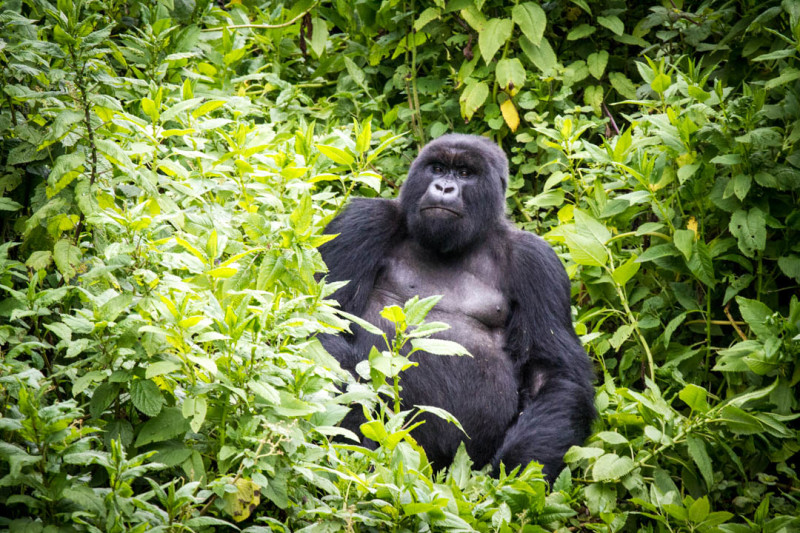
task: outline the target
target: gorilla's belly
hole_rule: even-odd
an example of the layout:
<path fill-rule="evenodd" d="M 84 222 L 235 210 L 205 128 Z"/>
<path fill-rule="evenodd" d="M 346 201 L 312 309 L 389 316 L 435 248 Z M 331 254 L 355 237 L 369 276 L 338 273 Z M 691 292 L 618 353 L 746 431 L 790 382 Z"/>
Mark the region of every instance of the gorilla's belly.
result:
<path fill-rule="evenodd" d="M 419 261 L 412 246 L 404 247 L 387 260 L 372 292 L 364 317 L 393 335 L 390 323 L 380 317 L 380 311 L 387 305 L 402 305 L 415 294 L 424 297 L 440 293 L 442 299 L 427 316 L 427 321 L 442 321 L 452 326 L 435 337 L 459 342 L 473 357 L 439 356 L 417 352 L 411 357 L 419 366 L 407 370 L 401 377 L 402 395 L 405 409 L 417 404 L 426 404 L 446 409 L 459 420 L 467 433 L 468 439 L 455 427 L 434 416 L 426 416 L 426 423 L 413 434 L 426 450 L 430 459 L 439 467 L 447 466 L 462 439 L 466 442 L 468 452 L 479 466 L 493 459 L 490 452 L 499 448 L 506 430 L 518 413 L 518 384 L 513 362 L 504 352 L 505 336 L 504 328 L 509 307 L 490 268 L 488 257 L 473 257 L 457 265 L 431 264 Z"/>

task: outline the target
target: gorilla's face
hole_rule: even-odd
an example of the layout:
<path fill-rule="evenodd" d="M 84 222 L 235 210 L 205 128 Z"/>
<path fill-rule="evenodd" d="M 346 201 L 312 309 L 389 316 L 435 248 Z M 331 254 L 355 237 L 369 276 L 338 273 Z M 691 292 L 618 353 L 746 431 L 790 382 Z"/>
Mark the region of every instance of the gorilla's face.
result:
<path fill-rule="evenodd" d="M 505 189 L 507 178 L 507 160 L 502 151 L 488 139 L 471 135 L 449 134 L 428 144 L 412 164 L 407 181 L 403 185 L 400 198 L 407 225 L 412 237 L 424 247 L 443 254 L 456 253 L 483 239 L 484 235 L 502 219 Z"/>

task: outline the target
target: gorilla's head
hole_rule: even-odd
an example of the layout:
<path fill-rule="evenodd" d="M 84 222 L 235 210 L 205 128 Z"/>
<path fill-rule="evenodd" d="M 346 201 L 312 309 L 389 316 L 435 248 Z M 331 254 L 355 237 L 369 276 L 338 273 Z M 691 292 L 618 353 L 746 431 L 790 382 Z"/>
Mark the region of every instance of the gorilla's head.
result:
<path fill-rule="evenodd" d="M 411 166 L 408 177 L 401 190 L 400 199 L 407 226 L 412 237 L 423 246 L 433 251 L 443 254 L 457 253 L 482 240 L 487 232 L 495 227 L 503 219 L 505 191 L 508 177 L 508 162 L 502 150 L 490 140 L 481 136 L 458 134 L 447 134 L 426 145 Z"/>

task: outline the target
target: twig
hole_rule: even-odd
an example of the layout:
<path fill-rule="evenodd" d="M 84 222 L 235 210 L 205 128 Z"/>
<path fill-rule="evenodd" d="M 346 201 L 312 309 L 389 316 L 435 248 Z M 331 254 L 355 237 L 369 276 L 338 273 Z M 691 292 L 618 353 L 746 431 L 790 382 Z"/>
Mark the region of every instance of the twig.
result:
<path fill-rule="evenodd" d="M 605 103 L 602 104 L 603 110 L 604 112 L 609 119 L 614 131 L 616 135 L 620 135 L 620 131 L 617 125 L 616 124 L 614 119 L 610 112 Z"/>
<path fill-rule="evenodd" d="M 278 29 L 290 26 L 300 20 L 314 8 L 317 6 L 318 2 L 314 2 L 309 8 L 292 19 L 284 23 L 272 25 L 268 24 L 249 24 L 235 25 L 212 28 L 205 28 L 201 31 L 205 32 L 218 31 L 226 29 L 230 30 L 237 29 Z"/>
<path fill-rule="evenodd" d="M 731 302 L 727 302 L 729 303 L 724 307 L 724 312 L 729 320 L 729 324 L 733 326 L 735 330 L 741 338 L 744 341 L 748 340 L 746 336 L 743 332 L 738 326 L 738 324 L 745 324 L 740 322 L 738 323 L 734 320 L 729 310 Z"/>

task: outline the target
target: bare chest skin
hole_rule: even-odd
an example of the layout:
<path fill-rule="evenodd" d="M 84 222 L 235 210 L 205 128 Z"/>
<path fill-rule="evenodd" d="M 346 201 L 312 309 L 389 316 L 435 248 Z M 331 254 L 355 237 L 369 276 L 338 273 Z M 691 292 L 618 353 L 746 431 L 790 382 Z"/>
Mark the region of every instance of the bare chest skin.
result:
<path fill-rule="evenodd" d="M 518 411 L 518 383 L 513 360 L 505 351 L 505 327 L 509 313 L 509 304 L 501 289 L 497 261 L 486 249 L 451 262 L 435 259 L 411 241 L 397 247 L 384 262 L 367 305 L 365 318 L 393 335 L 392 325 L 380 317 L 380 311 L 387 305 L 403 305 L 410 297 L 440 295 L 444 296 L 428 315 L 427 321 L 440 321 L 451 325 L 449 329 L 435 336 L 457 342 L 468 350 L 473 357 L 453 357 L 414 353 L 412 359 L 420 365 L 407 370 L 401 378 L 402 396 L 406 408 L 420 403 L 445 408 L 460 421 L 469 437 L 466 441 L 467 451 L 481 464 L 492 460 L 485 452 L 499 447 L 502 437 Z M 426 450 L 431 459 L 445 465 L 465 436 L 454 427 L 435 417 L 426 417 L 426 423 L 414 432 L 415 437 Z M 465 388 L 472 392 L 471 402 L 462 401 Z"/>
<path fill-rule="evenodd" d="M 487 251 L 481 251 L 451 262 L 445 262 L 430 257 L 428 253 L 412 242 L 407 242 L 395 250 L 387 259 L 375 285 L 375 291 L 370 303 L 388 305 L 396 304 L 401 306 L 413 296 L 426 297 L 432 295 L 442 295 L 442 299 L 428 316 L 427 321 L 439 320 L 449 323 L 453 331 L 445 337 L 453 337 L 460 342 L 477 340 L 481 344 L 486 341 L 502 341 L 503 330 L 510 308 L 500 289 L 501 280 L 497 276 L 494 261 Z"/>

